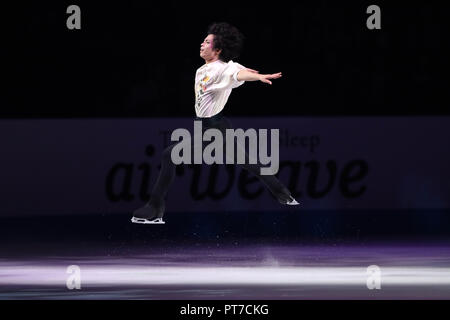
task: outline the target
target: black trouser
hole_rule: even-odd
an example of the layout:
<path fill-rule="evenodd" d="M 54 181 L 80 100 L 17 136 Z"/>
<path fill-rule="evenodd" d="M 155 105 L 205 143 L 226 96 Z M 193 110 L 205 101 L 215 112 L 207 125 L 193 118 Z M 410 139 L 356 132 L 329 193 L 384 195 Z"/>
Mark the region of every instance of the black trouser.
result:
<path fill-rule="evenodd" d="M 161 169 L 157 180 L 151 194 L 151 200 L 156 205 L 164 200 L 170 186 L 175 176 L 176 165 L 172 162 L 171 153 L 174 146 L 181 142 L 177 142 L 165 148 L 162 154 Z M 290 194 L 286 187 L 273 175 L 261 175 L 260 170 L 262 166 L 259 164 L 250 164 L 248 155 L 245 151 L 245 164 L 238 164 L 239 166 L 257 176 L 267 187 L 272 194 L 279 199 L 288 197 Z M 210 118 L 196 118 L 195 121 L 202 121 L 202 131 L 212 128 L 220 130 L 225 138 L 225 135 L 225 129 L 233 129 L 231 121 L 220 113 Z M 237 152 L 234 152 L 234 163 L 237 164 Z M 193 143 L 194 139 L 192 137 L 191 150 L 193 154 L 194 148 Z M 225 145 L 225 139 L 224 140 L 224 146 L 223 150 L 226 150 Z"/>

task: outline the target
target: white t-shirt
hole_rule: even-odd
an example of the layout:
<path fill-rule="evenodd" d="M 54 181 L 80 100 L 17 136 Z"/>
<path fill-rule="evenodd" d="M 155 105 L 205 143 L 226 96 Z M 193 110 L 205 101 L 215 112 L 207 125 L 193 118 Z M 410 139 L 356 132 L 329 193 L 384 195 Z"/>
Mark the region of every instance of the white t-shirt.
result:
<path fill-rule="evenodd" d="M 211 63 L 205 64 L 197 70 L 195 78 L 195 109 L 197 117 L 206 118 L 211 117 L 222 111 L 226 103 L 233 88 L 237 88 L 245 82 L 243 81 L 237 81 L 237 73 L 245 67 L 231 60 L 227 63 L 220 60 L 217 60 Z"/>

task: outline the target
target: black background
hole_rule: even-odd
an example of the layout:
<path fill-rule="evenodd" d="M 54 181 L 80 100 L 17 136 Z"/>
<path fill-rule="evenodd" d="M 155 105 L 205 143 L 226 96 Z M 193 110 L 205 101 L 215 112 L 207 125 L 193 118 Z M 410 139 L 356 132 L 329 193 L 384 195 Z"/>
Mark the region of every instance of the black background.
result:
<path fill-rule="evenodd" d="M 225 110 L 228 116 L 258 116 L 285 115 L 308 116 L 385 115 L 449 115 L 448 100 L 448 74 L 444 71 L 448 58 L 444 51 L 447 44 L 448 6 L 436 1 L 346 1 L 248 2 L 219 1 L 209 2 L 187 1 L 81 1 L 29 2 L 6 5 L 2 10 L 6 24 L 3 53 L 6 101 L 0 111 L 1 118 L 53 117 L 127 117 L 194 116 L 194 73 L 204 62 L 199 56 L 199 49 L 210 23 L 225 21 L 237 26 L 246 37 L 245 48 L 237 62 L 264 73 L 283 72 L 283 76 L 270 87 L 260 82 L 251 82 L 233 91 Z M 367 7 L 372 4 L 380 5 L 382 30 L 370 30 L 366 27 Z M 66 26 L 67 8 L 72 3 L 81 7 L 81 30 L 69 30 Z"/>

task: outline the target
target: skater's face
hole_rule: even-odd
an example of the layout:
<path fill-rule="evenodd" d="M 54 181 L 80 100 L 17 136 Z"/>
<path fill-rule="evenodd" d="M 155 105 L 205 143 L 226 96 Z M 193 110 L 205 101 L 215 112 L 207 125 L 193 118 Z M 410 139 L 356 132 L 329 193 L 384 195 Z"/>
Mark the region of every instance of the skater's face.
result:
<path fill-rule="evenodd" d="M 214 36 L 213 34 L 209 34 L 204 40 L 202 44 L 201 45 L 200 52 L 200 56 L 204 59 L 206 63 L 212 62 L 218 59 L 220 54 L 221 50 L 214 49 Z"/>

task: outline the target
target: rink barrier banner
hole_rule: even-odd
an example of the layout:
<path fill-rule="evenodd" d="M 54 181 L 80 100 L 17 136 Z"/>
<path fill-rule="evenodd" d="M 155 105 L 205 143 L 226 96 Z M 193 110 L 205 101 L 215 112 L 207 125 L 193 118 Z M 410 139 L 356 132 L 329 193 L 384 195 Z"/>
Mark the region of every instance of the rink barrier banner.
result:
<path fill-rule="evenodd" d="M 327 118 L 289 117 L 267 118 L 230 118 L 234 128 L 279 129 L 279 179 L 288 187 L 304 209 L 433 209 L 450 208 L 450 117 L 331 117 Z M 2 150 L 0 173 L 1 187 L 0 216 L 9 216 L 43 214 L 56 215 L 90 213 L 122 213 L 132 211 L 146 202 L 157 177 L 162 151 L 170 142 L 172 131 L 179 128 L 194 129 L 193 118 L 135 118 L 127 119 L 0 119 L 0 135 Z M 280 205 L 259 180 L 238 166 L 230 165 L 204 165 L 178 165 L 176 177 L 167 197 L 166 210 L 175 212 L 226 211 L 256 210 L 261 211 L 280 210 Z"/>

